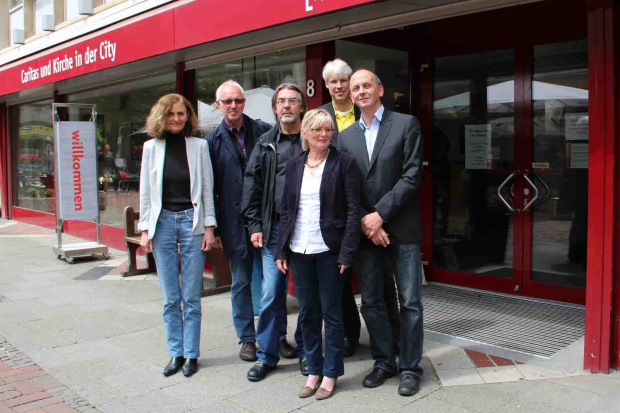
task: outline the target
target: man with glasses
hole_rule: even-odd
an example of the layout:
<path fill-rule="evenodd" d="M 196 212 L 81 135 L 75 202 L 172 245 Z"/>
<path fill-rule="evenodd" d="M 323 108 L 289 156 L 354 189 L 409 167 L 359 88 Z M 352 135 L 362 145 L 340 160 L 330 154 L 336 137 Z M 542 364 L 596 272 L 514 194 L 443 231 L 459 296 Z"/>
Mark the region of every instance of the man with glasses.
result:
<path fill-rule="evenodd" d="M 243 189 L 243 177 L 247 164 L 248 157 L 259 137 L 272 127 L 267 123 L 252 119 L 243 113 L 246 101 L 243 88 L 236 81 L 228 80 L 220 85 L 216 92 L 216 105 L 224 117 L 220 125 L 207 136 L 214 175 L 214 190 L 217 220 L 220 224 L 216 230 L 216 246 L 223 248 L 224 254 L 229 263 L 232 275 L 231 300 L 234 327 L 241 347 L 239 357 L 246 361 L 256 361 L 256 338 L 251 286 L 254 262 L 257 252 L 251 244 L 241 217 L 241 205 Z"/>
<path fill-rule="evenodd" d="M 243 195 L 243 212 L 251 242 L 255 248 L 261 248 L 263 267 L 262 292 L 257 333 L 259 348 L 257 352 L 258 362 L 248 371 L 247 378 L 251 381 L 259 381 L 265 378 L 268 373 L 275 368 L 279 360 L 279 343 L 286 332 L 287 318 L 286 311 L 287 277 L 278 270 L 275 259 L 285 177 L 285 167 L 287 162 L 302 152 L 300 136 L 301 120 L 306 108 L 305 98 L 300 88 L 292 83 L 283 83 L 276 89 L 272 99 L 272 106 L 277 122 L 276 126 L 260 137 L 250 157 L 245 175 Z M 303 352 L 303 344 L 299 322 L 295 334 L 297 356 L 299 357 L 302 374 L 307 374 L 307 365 Z"/>

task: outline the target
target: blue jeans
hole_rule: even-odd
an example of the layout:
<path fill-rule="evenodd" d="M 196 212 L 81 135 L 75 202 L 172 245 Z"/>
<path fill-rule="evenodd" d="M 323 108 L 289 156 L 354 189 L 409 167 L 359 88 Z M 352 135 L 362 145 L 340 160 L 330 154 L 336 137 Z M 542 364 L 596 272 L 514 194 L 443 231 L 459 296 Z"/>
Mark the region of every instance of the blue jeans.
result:
<path fill-rule="evenodd" d="M 400 371 L 410 371 L 419 376 L 423 375 L 423 370 L 419 366 L 423 350 L 423 312 L 421 296 L 422 286 L 421 263 L 419 243 L 413 244 L 391 245 L 387 247 L 371 247 L 359 251 L 358 267 L 362 297 L 362 306 L 361 311 L 369 331 L 371 344 L 371 351 L 376 367 L 392 372 L 396 371 L 395 353 L 392 344 L 392 333 L 384 299 L 384 274 L 386 265 L 393 271 L 397 286 L 400 305 L 401 337 L 401 350 L 399 362 Z"/>
<path fill-rule="evenodd" d="M 164 308 L 163 315 L 166 331 L 168 350 L 170 356 L 193 358 L 199 358 L 199 351 L 201 320 L 201 300 L 202 278 L 206 255 L 201 249 L 202 235 L 192 235 L 193 219 L 193 208 L 184 211 L 176 212 L 162 210 L 158 219 L 155 235 L 152 241 L 158 276 L 163 296 Z M 177 243 L 180 247 L 181 276 L 179 281 L 179 256 Z"/>
<path fill-rule="evenodd" d="M 335 378 L 344 374 L 344 363 L 343 358 L 344 336 L 342 305 L 342 295 L 344 280 L 338 269 L 337 254 L 329 251 L 317 254 L 303 254 L 291 253 L 290 258 L 293 274 L 294 283 L 300 306 L 300 316 L 305 354 L 308 360 L 308 373 L 312 375 L 323 375 L 330 378 Z M 325 327 L 325 357 L 322 350 L 322 325 L 324 321 Z"/>
<path fill-rule="evenodd" d="M 239 342 L 244 341 L 256 342 L 256 333 L 254 323 L 254 315 L 252 297 L 252 279 L 255 255 L 253 246 L 248 245 L 248 258 L 234 259 L 229 261 L 232 277 L 231 297 L 232 305 L 232 316 L 235 329 Z"/>
<path fill-rule="evenodd" d="M 259 348 L 257 352 L 258 362 L 264 363 L 271 366 L 276 366 L 279 360 L 279 341 L 286 337 L 287 321 L 286 307 L 287 287 L 287 276 L 281 273 L 276 266 L 275 259 L 279 226 L 279 219 L 273 219 L 271 225 L 271 231 L 268 243 L 263 245 L 262 250 L 263 275 L 261 301 L 256 335 Z M 298 323 L 295 335 L 298 357 L 303 357 L 303 346 L 301 330 Z"/>

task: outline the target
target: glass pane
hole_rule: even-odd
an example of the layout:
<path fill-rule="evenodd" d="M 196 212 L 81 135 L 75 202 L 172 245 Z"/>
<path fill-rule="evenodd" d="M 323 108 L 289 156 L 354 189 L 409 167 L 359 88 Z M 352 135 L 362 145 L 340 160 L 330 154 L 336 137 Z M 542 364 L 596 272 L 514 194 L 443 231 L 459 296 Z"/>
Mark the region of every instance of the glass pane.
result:
<path fill-rule="evenodd" d="M 12 125 L 12 137 L 15 150 L 13 164 L 14 189 L 15 193 L 16 205 L 20 207 L 39 211 L 53 213 L 55 209 L 54 182 L 53 170 L 54 166 L 52 111 L 52 100 L 44 100 L 39 102 L 19 105 L 11 107 Z"/>
<path fill-rule="evenodd" d="M 336 56 L 347 62 L 354 71 L 361 68 L 369 69 L 377 74 L 383 83 L 385 91 L 382 100 L 383 105 L 389 110 L 410 114 L 409 101 L 409 79 L 408 52 L 400 50 L 348 41 L 342 40 L 336 40 Z"/>
<path fill-rule="evenodd" d="M 139 206 L 139 177 L 143 143 L 148 139 L 144 125 L 151 108 L 160 97 L 175 90 L 175 72 L 169 72 L 136 79 L 129 82 L 113 84 L 100 88 L 68 95 L 68 103 L 88 103 L 97 105 L 97 138 L 100 215 L 102 224 L 123 226 L 123 211 L 126 206 L 132 206 L 137 210 Z M 84 120 L 84 111 L 69 112 L 69 120 Z"/>
<path fill-rule="evenodd" d="M 588 73 L 587 40 L 535 46 L 533 66 L 533 168 L 535 172 L 535 183 L 539 189 L 541 200 L 534 204 L 532 240 L 532 280 L 567 286 L 585 287 L 587 239 L 588 159 Z"/>
<path fill-rule="evenodd" d="M 230 79 L 237 81 L 244 88 L 247 100 L 244 113 L 254 119 L 259 119 L 268 123 L 274 124 L 275 120 L 271 106 L 271 101 L 275 88 L 282 83 L 287 82 L 297 84 L 303 91 L 305 82 L 305 47 L 276 52 L 222 63 L 202 68 L 196 70 L 195 97 L 201 132 L 204 136 L 218 126 L 222 120 L 221 112 L 215 108 L 215 93 L 218 86 L 223 82 Z"/>
<path fill-rule="evenodd" d="M 54 15 L 54 5 L 53 0 L 36 0 L 36 19 L 35 23 L 36 29 L 36 34 L 43 32 L 43 16 L 48 15 Z"/>
<path fill-rule="evenodd" d="M 433 264 L 441 268 L 512 278 L 512 216 L 497 194 L 498 188 L 514 170 L 514 54 L 512 50 L 495 51 L 438 58 L 434 61 L 432 148 L 433 198 L 434 215 L 433 232 L 434 247 Z M 509 183 L 504 195 L 511 204 Z"/>
<path fill-rule="evenodd" d="M 24 15 L 24 8 L 22 7 L 10 13 L 10 29 L 11 43 L 13 44 L 17 39 L 14 38 L 13 33 L 14 30 L 25 30 Z"/>
<path fill-rule="evenodd" d="M 19 5 L 23 4 L 23 0 L 10 0 L 10 4 L 9 7 L 11 8 L 16 6 Z"/>

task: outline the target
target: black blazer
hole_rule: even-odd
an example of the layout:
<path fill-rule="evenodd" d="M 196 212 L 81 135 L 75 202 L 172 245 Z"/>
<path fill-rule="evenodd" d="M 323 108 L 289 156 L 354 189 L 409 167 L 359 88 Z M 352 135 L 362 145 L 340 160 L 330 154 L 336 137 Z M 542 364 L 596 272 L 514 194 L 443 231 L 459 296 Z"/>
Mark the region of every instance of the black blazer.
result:
<path fill-rule="evenodd" d="M 324 242 L 331 251 L 339 254 L 338 263 L 353 266 L 355 262 L 354 256 L 359 244 L 361 230 L 360 203 L 360 173 L 352 156 L 332 148 L 325 163 L 320 188 L 320 227 Z M 280 226 L 276 258 L 288 258 L 290 239 L 293 233 L 297 216 L 304 168 L 308 153 L 307 151 L 288 161 L 285 171 L 285 182 L 280 219 Z"/>
<path fill-rule="evenodd" d="M 383 227 L 388 234 L 391 244 L 409 244 L 421 241 L 423 234 L 420 217 L 419 196 L 419 189 L 422 177 L 423 144 L 418 120 L 412 116 L 389 111 L 385 108 L 370 162 L 369 162 L 364 133 L 357 122 L 339 134 L 338 149 L 354 156 L 361 174 L 361 195 L 362 215 L 377 211 L 385 221 Z M 365 237 L 362 246 L 366 247 L 373 244 Z"/>
<path fill-rule="evenodd" d="M 334 125 L 334 131 L 331 138 L 331 143 L 335 148 L 337 145 L 339 135 L 333 102 L 329 102 L 319 107 L 318 109 L 322 109 L 327 111 L 331 115 Z M 355 121 L 359 121 L 360 115 L 361 113 L 358 107 L 354 105 L 354 111 Z"/>

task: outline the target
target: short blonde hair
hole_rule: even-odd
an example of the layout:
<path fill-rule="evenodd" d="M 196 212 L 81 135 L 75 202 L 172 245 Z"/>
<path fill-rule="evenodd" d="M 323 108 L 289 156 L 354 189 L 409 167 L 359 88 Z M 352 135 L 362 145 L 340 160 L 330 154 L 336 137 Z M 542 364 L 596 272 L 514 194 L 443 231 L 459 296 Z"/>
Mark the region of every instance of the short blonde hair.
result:
<path fill-rule="evenodd" d="M 301 142 L 303 150 L 305 151 L 309 149 L 308 145 L 307 140 L 304 136 L 309 130 L 315 128 L 324 126 L 328 126 L 334 130 L 335 126 L 333 120 L 330 114 L 326 110 L 322 109 L 314 109 L 307 112 L 304 116 L 301 126 Z"/>
<path fill-rule="evenodd" d="M 165 138 L 164 132 L 166 129 L 166 117 L 170 112 L 173 105 L 180 101 L 186 106 L 187 118 L 183 131 L 184 136 L 188 137 L 193 135 L 198 128 L 198 120 L 194 110 L 190 102 L 183 96 L 175 93 L 174 93 L 165 95 L 159 99 L 157 103 L 152 107 L 146 122 L 146 129 L 149 136 L 160 139 Z"/>

